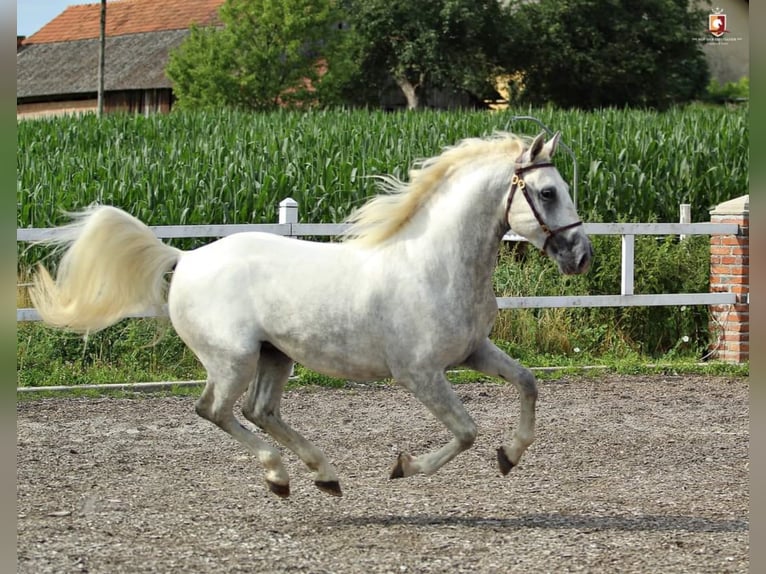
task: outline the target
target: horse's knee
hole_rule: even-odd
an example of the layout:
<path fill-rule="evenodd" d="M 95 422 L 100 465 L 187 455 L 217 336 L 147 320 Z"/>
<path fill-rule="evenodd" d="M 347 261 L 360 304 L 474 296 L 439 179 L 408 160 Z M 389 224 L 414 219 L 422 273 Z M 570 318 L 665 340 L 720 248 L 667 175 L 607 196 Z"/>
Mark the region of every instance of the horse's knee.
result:
<path fill-rule="evenodd" d="M 529 369 L 523 368 L 517 380 L 519 390 L 523 396 L 534 401 L 538 397 L 537 381 L 535 376 Z"/>
<path fill-rule="evenodd" d="M 455 434 L 455 436 L 462 450 L 466 450 L 472 447 L 477 437 L 478 431 L 476 425 L 472 423 L 466 427 Z"/>

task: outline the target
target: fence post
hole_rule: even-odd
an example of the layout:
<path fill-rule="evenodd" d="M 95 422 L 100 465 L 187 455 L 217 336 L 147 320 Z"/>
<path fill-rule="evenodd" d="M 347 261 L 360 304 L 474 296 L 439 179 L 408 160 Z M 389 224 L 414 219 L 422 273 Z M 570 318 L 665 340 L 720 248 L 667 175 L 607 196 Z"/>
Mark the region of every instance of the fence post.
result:
<path fill-rule="evenodd" d="M 732 305 L 715 305 L 710 307 L 711 315 L 710 329 L 714 336 L 711 352 L 713 357 L 729 362 L 740 363 L 749 361 L 749 194 L 720 204 L 710 211 L 712 223 L 735 223 L 739 225 L 739 232 L 735 235 L 712 235 L 710 241 L 710 292 L 720 292 L 735 293 L 738 301 Z"/>
<path fill-rule="evenodd" d="M 682 224 L 691 223 L 691 204 L 680 204 L 679 213 L 679 222 Z M 679 239 L 681 241 L 685 240 L 688 235 L 680 234 Z"/>
<path fill-rule="evenodd" d="M 278 216 L 278 224 L 292 224 L 298 222 L 298 202 L 289 197 L 283 200 L 279 203 Z"/>
<path fill-rule="evenodd" d="M 634 276 L 635 254 L 635 235 L 630 234 L 622 235 L 621 250 L 621 295 L 634 295 Z"/>

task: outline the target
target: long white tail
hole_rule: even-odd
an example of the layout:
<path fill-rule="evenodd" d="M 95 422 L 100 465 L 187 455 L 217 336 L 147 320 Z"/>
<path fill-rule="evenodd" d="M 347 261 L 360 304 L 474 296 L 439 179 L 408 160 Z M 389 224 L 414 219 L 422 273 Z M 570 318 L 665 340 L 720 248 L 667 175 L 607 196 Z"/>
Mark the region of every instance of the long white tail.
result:
<path fill-rule="evenodd" d="M 74 215 L 74 222 L 59 229 L 62 234 L 46 242 L 66 249 L 59 264 L 55 281 L 44 266 L 40 265 L 30 290 L 31 300 L 45 322 L 57 327 L 78 332 L 94 332 L 110 326 L 128 315 L 159 307 L 164 303 L 168 284 L 166 276 L 184 252 L 160 241 L 145 224 L 122 210 L 109 206 L 94 206 Z"/>

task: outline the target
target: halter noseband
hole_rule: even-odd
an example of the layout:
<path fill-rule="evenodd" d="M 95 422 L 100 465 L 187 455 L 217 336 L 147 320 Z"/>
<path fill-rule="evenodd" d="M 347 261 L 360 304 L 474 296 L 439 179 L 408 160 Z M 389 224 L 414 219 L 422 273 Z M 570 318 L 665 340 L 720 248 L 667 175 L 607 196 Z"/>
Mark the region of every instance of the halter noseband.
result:
<path fill-rule="evenodd" d="M 526 184 L 522 176 L 523 173 L 539 168 L 550 167 L 555 167 L 551 162 L 542 163 L 532 164 L 522 167 L 517 167 L 513 174 L 505 212 L 505 221 L 508 221 L 512 202 L 517 189 L 521 190 L 533 214 L 546 236 L 541 252 L 545 253 L 549 240 L 555 235 L 561 232 L 584 224 L 579 220 L 573 223 L 553 229 L 550 228 L 544 221 L 531 198 L 526 188 Z"/>

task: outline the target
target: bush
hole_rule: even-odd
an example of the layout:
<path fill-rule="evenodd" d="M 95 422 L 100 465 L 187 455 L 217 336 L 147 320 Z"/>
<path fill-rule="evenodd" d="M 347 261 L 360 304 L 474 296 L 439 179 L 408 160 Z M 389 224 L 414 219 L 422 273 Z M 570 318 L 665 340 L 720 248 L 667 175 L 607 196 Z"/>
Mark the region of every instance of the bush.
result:
<path fill-rule="evenodd" d="M 708 85 L 704 99 L 711 102 L 718 103 L 737 102 L 744 101 L 749 99 L 749 78 L 745 76 L 736 82 L 728 82 L 722 85 L 715 79 L 712 79 Z"/>
<path fill-rule="evenodd" d="M 497 322 L 492 336 L 510 343 L 519 352 L 529 352 L 530 348 L 541 354 L 560 354 L 572 356 L 578 352 L 594 356 L 637 353 L 658 357 L 673 351 L 699 355 L 711 340 L 708 330 L 709 313 L 707 306 L 654 306 L 638 307 L 503 310 Z M 612 236 L 592 236 L 596 256 L 591 269 L 586 275 L 562 276 L 552 261 L 522 243 L 504 250 L 495 274 L 495 287 L 499 296 L 599 295 L 620 294 L 621 238 Z M 634 293 L 639 294 L 664 293 L 707 293 L 709 281 L 709 240 L 707 236 L 693 236 L 681 241 L 672 236 L 662 237 L 636 237 Z"/>

